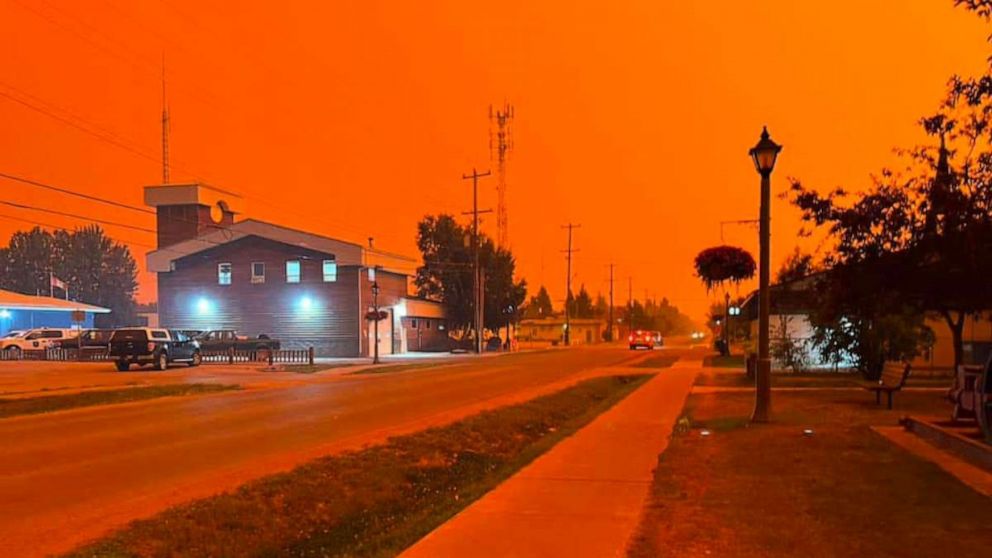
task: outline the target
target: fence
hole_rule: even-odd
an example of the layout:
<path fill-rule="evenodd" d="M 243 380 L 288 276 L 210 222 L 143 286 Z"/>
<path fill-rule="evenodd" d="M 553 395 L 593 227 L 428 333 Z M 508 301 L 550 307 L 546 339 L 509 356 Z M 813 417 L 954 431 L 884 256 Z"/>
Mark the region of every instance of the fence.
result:
<path fill-rule="evenodd" d="M 220 364 L 250 363 L 255 362 L 273 364 L 279 363 L 292 364 L 314 364 L 314 349 L 311 347 L 307 349 L 243 350 L 210 351 L 201 353 L 203 363 Z M 107 351 L 99 348 L 81 350 L 73 348 L 50 348 L 43 350 L 32 350 L 0 351 L 0 361 L 10 361 L 29 360 L 33 361 L 92 362 L 111 362 L 116 359 L 110 356 Z"/>
<path fill-rule="evenodd" d="M 266 362 L 271 365 L 277 363 L 309 364 L 314 365 L 314 349 L 311 347 L 307 349 L 279 349 L 241 350 L 229 349 L 225 351 L 209 351 L 201 353 L 203 363 L 236 364 L 234 363 Z"/>

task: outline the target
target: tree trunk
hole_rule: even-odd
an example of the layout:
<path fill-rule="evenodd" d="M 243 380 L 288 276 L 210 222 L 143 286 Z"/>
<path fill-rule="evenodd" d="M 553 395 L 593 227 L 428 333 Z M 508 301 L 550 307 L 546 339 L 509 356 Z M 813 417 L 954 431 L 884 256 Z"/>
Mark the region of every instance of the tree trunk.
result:
<path fill-rule="evenodd" d="M 941 312 L 952 334 L 952 340 L 954 355 L 953 371 L 956 373 L 959 367 L 963 362 L 963 329 L 965 314 L 963 311 L 951 311 L 945 310 Z"/>

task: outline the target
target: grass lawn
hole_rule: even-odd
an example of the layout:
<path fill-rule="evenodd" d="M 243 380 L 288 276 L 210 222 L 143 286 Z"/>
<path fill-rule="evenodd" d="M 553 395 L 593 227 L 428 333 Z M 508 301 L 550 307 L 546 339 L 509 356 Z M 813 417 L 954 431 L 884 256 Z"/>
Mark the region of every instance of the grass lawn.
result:
<path fill-rule="evenodd" d="M 869 429 L 870 425 L 895 425 L 899 416 L 910 413 L 945 414 L 950 410 L 941 393 L 905 392 L 896 395 L 896 411 L 885 411 L 868 394 L 819 390 L 773 393 L 773 424 L 747 426 L 754 397 L 743 393 L 692 394 L 686 408 L 694 428 L 675 437 L 659 461 L 649 501 L 629 554 L 632 558 L 667 556 L 764 556 L 768 557 L 905 556 L 988 556 L 992 532 L 988 521 L 992 503 L 931 463 L 911 455 Z M 815 430 L 812 437 L 802 436 L 803 427 Z M 711 436 L 701 436 L 700 428 L 710 429 Z"/>
<path fill-rule="evenodd" d="M 670 367 L 679 360 L 680 357 L 668 355 L 660 355 L 656 356 L 652 356 L 634 365 L 634 367 L 641 368 L 665 368 Z"/>
<path fill-rule="evenodd" d="M 8 398 L 0 399 L 0 419 L 20 415 L 43 413 L 90 406 L 114 404 L 173 396 L 181 396 L 220 392 L 229 390 L 240 389 L 238 385 L 200 384 L 171 384 L 121 389 L 93 391 L 25 398 Z"/>
<path fill-rule="evenodd" d="M 744 355 L 735 355 L 723 356 L 713 355 L 704 358 L 703 366 L 706 367 L 732 368 L 736 368 L 742 371 L 745 369 L 745 359 Z"/>
<path fill-rule="evenodd" d="M 616 403 L 648 379 L 649 375 L 594 378 L 548 396 L 475 415 L 450 425 L 391 439 L 384 444 L 357 451 L 321 458 L 287 472 L 251 482 L 235 491 L 175 507 L 148 519 L 133 522 L 120 531 L 70 554 L 77 557 L 112 556 L 394 556 L 561 440 Z"/>

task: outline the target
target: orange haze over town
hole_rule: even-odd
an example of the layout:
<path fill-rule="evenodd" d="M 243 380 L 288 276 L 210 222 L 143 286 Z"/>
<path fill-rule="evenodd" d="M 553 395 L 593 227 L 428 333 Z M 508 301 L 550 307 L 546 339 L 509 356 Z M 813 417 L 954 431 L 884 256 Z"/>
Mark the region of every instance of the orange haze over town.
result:
<path fill-rule="evenodd" d="M 951 73 L 978 74 L 986 65 L 988 25 L 948 0 L 688 2 L 318 2 L 68 1 L 0 0 L 0 30 L 5 46 L 0 75 L 0 171 L 140 206 L 143 186 L 161 182 L 162 61 L 164 52 L 171 133 L 172 182 L 200 180 L 244 195 L 250 217 L 363 243 L 375 235 L 377 247 L 415 255 L 415 225 L 426 213 L 460 213 L 471 208 L 471 187 L 461 174 L 490 167 L 488 106 L 506 101 L 516 106 L 508 179 L 509 239 L 532 295 L 544 283 L 559 306 L 565 284 L 565 222 L 581 223 L 575 234 L 574 284 L 607 294 L 608 263 L 617 263 L 617 305 L 627 300 L 627 276 L 633 276 L 634 297 L 666 297 L 695 318 L 702 318 L 711 299 L 691 270 L 696 252 L 721 242 L 720 222 L 756 218 L 759 178 L 746 154 L 765 124 L 784 149 L 773 177 L 773 194 L 785 190 L 790 175 L 819 188 L 864 188 L 871 173 L 895 161 L 891 149 L 921 142 L 916 120 L 936 107 Z M 154 216 L 110 207 L 0 179 L 0 199 L 154 229 Z M 772 271 L 799 243 L 813 251 L 817 241 L 797 239 L 798 213 L 777 196 L 773 203 Z M 72 228 L 86 221 L 4 206 L 0 208 L 0 242 L 34 222 Z M 144 255 L 156 242 L 150 233 L 106 225 L 108 233 L 130 245 L 141 267 L 139 300 L 156 300 L 154 275 L 144 271 Z M 748 226 L 726 225 L 724 239 L 757 255 L 757 230 Z M 482 180 L 480 207 L 496 207 L 495 180 Z M 495 236 L 495 218 L 486 214 L 483 229 Z"/>

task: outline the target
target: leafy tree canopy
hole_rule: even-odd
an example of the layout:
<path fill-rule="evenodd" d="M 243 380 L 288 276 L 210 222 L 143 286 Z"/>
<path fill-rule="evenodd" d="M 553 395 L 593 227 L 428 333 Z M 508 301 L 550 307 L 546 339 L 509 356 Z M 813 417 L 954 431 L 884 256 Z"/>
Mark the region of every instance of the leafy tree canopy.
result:
<path fill-rule="evenodd" d="M 137 289 L 137 265 L 128 248 L 107 236 L 99 226 L 91 225 L 71 231 L 60 230 L 50 233 L 38 227 L 26 232 L 22 231 L 13 234 L 6 248 L 0 248 L 0 288 L 28 294 L 49 294 L 49 273 L 68 283 L 68 298 L 108 308 L 112 311 L 109 315 L 99 315 L 95 318 L 98 326 L 105 327 L 133 324 L 136 316 L 134 295 Z"/>

